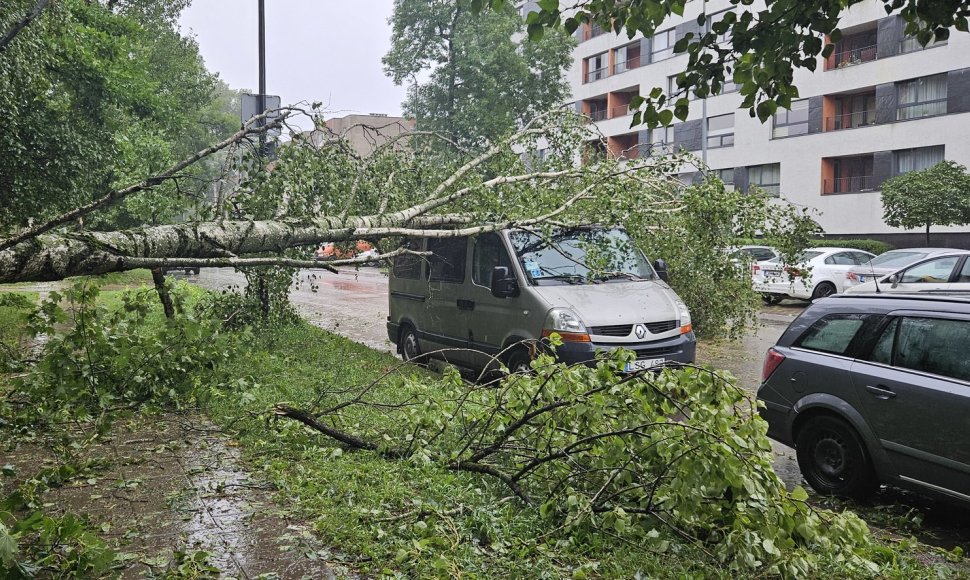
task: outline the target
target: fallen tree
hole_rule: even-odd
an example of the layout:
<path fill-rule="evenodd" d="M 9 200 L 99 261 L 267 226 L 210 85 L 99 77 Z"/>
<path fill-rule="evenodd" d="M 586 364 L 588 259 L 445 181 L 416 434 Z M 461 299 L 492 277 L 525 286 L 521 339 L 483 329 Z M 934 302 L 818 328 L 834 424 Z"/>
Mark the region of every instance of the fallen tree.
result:
<path fill-rule="evenodd" d="M 773 454 L 755 405 L 729 375 L 702 368 L 626 374 L 621 371 L 634 353 L 615 351 L 595 368 L 558 365 L 547 355 L 534 361 L 532 374 L 511 374 L 496 387 L 466 383 L 453 373 L 435 381 L 406 377 L 404 386 L 379 385 L 394 380 L 393 371 L 373 383 L 347 390 L 321 386 L 318 399 L 303 408 L 281 402 L 272 409 L 274 416 L 294 420 L 325 436 L 321 446 L 337 445 L 349 451 L 376 454 L 386 460 L 429 464 L 446 471 L 471 473 L 497 483 L 493 493 L 513 495 L 524 509 L 536 509 L 549 524 L 548 535 L 560 533 L 577 539 L 593 529 L 639 550 L 664 552 L 672 536 L 698 558 L 722 565 L 736 575 L 764 569 L 784 577 L 809 577 L 836 561 L 845 575 L 876 573 L 880 569 L 856 551 L 869 541 L 864 525 L 855 515 L 818 512 L 804 502 L 808 495 L 800 487 L 789 493 L 771 468 Z M 361 415 L 381 413 L 387 420 L 360 422 Z"/>

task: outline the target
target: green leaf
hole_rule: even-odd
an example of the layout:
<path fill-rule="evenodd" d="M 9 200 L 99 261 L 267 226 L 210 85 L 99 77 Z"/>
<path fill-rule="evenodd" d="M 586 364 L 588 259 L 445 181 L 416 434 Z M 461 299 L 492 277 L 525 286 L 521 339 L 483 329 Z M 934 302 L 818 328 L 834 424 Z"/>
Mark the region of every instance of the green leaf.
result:
<path fill-rule="evenodd" d="M 807 491 L 803 487 L 799 485 L 794 488 L 791 493 L 791 497 L 796 500 L 801 501 L 805 501 L 809 498 Z"/>
<path fill-rule="evenodd" d="M 16 557 L 18 549 L 16 540 L 9 532 L 4 524 L 0 521 L 0 560 L 8 570 L 16 565 Z"/>

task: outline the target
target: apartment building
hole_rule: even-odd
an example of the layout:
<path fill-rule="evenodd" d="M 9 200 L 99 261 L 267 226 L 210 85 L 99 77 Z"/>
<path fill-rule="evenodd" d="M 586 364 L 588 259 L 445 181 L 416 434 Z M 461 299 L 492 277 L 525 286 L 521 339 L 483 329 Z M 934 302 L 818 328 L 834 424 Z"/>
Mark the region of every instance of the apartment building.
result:
<path fill-rule="evenodd" d="M 789 203 L 816 208 L 817 218 L 828 235 L 877 237 L 902 246 L 924 245 L 922 232 L 892 229 L 883 222 L 879 186 L 891 176 L 928 167 L 945 158 L 970 166 L 970 34 L 953 31 L 950 40 L 923 47 L 903 33 L 904 23 L 897 15 L 887 16 L 880 1 L 864 2 L 846 10 L 840 23 L 843 36 L 832 55 L 814 71 L 798 70 L 795 81 L 802 98 L 763 124 L 740 107 L 742 98 L 732 84 L 722 94 L 702 100 L 692 99 L 688 120 L 654 130 L 631 126 L 630 100 L 637 94 L 647 95 L 655 86 L 676 95 L 676 75 L 683 70 L 689 57 L 672 53 L 675 42 L 689 32 L 698 33 L 697 16 L 706 9 L 709 22 L 719 20 L 722 11 L 752 7 L 732 7 L 728 0 L 688 3 L 683 17 L 673 17 L 651 38 L 620 36 L 588 25 L 576 31 L 578 44 L 568 76 L 576 109 L 590 117 L 607 140 L 604 154 L 632 158 L 660 154 L 659 145 L 684 149 L 706 157 L 706 164 L 730 186 L 744 190 L 756 184 Z M 936 244 L 970 248 L 970 235 L 965 227 L 937 228 Z"/>

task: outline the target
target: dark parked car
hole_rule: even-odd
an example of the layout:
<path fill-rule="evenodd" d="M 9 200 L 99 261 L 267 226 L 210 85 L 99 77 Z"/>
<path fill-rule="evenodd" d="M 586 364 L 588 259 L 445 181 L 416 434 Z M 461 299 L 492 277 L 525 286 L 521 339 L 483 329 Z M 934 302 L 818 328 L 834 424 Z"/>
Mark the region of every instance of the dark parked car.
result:
<path fill-rule="evenodd" d="M 769 436 L 796 449 L 799 466 L 808 483 L 821 494 L 865 497 L 882 482 L 934 496 L 970 502 L 970 300 L 964 297 L 890 294 L 837 295 L 814 302 L 789 327 L 765 358 L 762 385 L 757 396 L 766 406 L 760 411 L 769 424 Z"/>

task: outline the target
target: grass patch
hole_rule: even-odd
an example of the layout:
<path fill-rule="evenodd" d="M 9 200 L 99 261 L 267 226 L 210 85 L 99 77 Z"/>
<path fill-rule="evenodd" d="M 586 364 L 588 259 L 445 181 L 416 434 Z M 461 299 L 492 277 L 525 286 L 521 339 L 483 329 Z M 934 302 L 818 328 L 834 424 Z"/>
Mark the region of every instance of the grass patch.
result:
<path fill-rule="evenodd" d="M 663 530 L 659 541 L 646 546 L 625 541 L 608 532 L 565 529 L 511 498 L 508 489 L 485 477 L 449 471 L 419 459 L 389 461 L 372 452 L 347 452 L 332 440 L 291 421 L 276 419 L 267 410 L 280 401 L 306 407 L 317 401 L 323 409 L 347 388 L 368 384 L 401 364 L 398 359 L 305 324 L 262 332 L 247 357 L 229 363 L 228 375 L 239 378 L 237 391 L 210 401 L 209 413 L 216 421 L 235 430 L 251 464 L 268 475 L 280 489 L 280 505 L 289 506 L 295 516 L 313 521 L 322 541 L 339 548 L 347 558 L 346 564 L 369 575 L 504 577 L 672 577 L 735 578 L 738 572 L 717 565 L 672 533 Z M 883 565 L 882 575 L 893 577 L 959 577 L 939 552 L 927 559 L 912 543 L 899 550 L 891 544 L 877 543 L 864 556 Z M 374 402 L 389 403 L 410 395 L 418 399 L 434 397 L 439 377 L 408 366 L 403 374 L 419 380 L 407 382 L 402 375 L 390 377 L 369 395 Z M 393 429 L 391 413 L 372 406 L 343 409 L 337 424 L 349 432 L 364 433 L 373 425 Z M 820 562 L 818 572 L 847 576 L 838 562 Z"/>
<path fill-rule="evenodd" d="M 650 556 L 604 537 L 586 539 L 584 547 L 549 550 L 541 534 L 551 531 L 535 510 L 523 509 L 505 488 L 472 474 L 456 473 L 416 461 L 387 461 L 370 452 L 345 452 L 334 442 L 291 421 L 276 421 L 260 413 L 279 401 L 307 402 L 350 387 L 366 384 L 401 364 L 398 359 L 302 323 L 263 336 L 259 345 L 245 359 L 230 363 L 229 374 L 244 377 L 240 393 L 213 402 L 210 413 L 218 421 L 239 429 L 240 439 L 252 464 L 269 474 L 282 491 L 281 505 L 291 505 L 298 516 L 312 520 L 323 542 L 339 547 L 351 560 L 347 563 L 369 575 L 400 571 L 409 576 L 536 577 L 660 575 L 676 570 L 678 574 L 708 577 L 729 576 L 721 571 L 674 552 Z M 360 407 L 342 415 L 347 430 L 363 430 L 367 424 L 387 425 L 388 419 L 380 409 Z M 412 388 L 414 397 L 428 397 L 438 377 L 412 366 L 405 373 L 420 379 Z M 375 401 L 398 400 L 407 387 L 401 377 L 394 377 L 372 395 Z"/>

